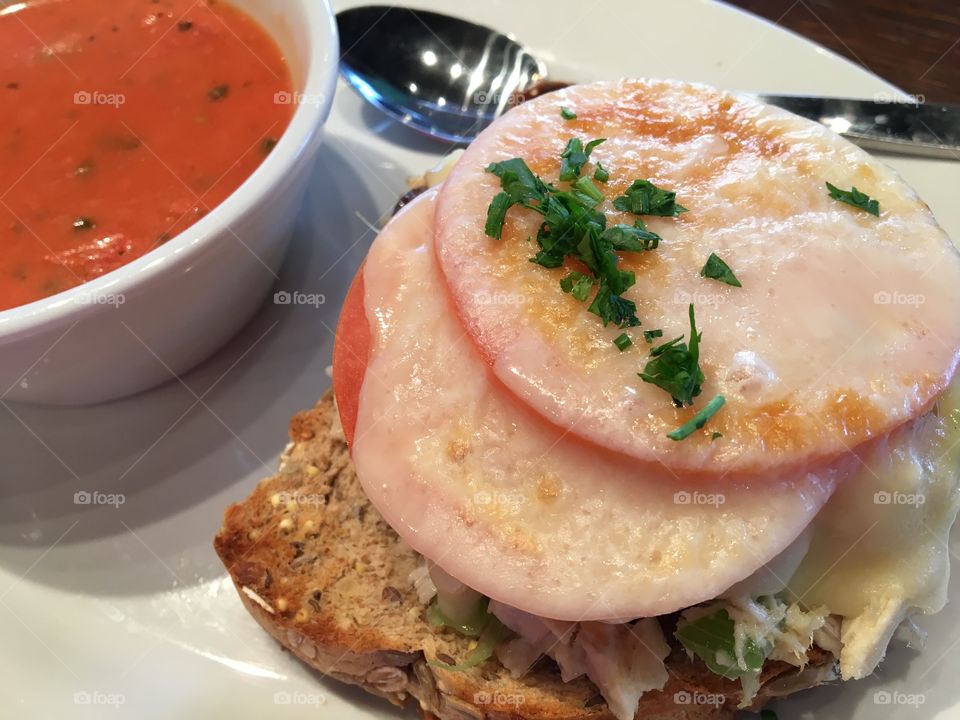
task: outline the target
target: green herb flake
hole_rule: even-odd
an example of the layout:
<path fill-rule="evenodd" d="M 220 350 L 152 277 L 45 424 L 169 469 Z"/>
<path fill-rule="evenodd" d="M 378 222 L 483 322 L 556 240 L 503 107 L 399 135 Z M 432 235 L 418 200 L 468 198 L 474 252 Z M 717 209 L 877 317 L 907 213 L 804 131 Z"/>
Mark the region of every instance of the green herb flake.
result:
<path fill-rule="evenodd" d="M 513 205 L 510 196 L 507 192 L 499 192 L 493 199 L 488 209 L 485 227 L 485 233 L 490 237 L 496 239 L 501 239 L 507 211 Z"/>
<path fill-rule="evenodd" d="M 73 222 L 73 227 L 75 231 L 82 231 L 91 230 L 96 227 L 96 223 L 92 219 L 84 217 L 78 217 Z"/>
<path fill-rule="evenodd" d="M 533 200 L 542 200 L 548 189 L 547 185 L 538 178 L 521 158 L 515 158 L 493 164 L 492 162 L 485 170 L 495 175 L 500 179 L 502 189 L 508 193 L 513 203 L 518 203 Z"/>
<path fill-rule="evenodd" d="M 648 343 L 652 343 L 654 339 L 660 338 L 664 335 L 662 329 L 656 329 L 643 332 L 644 340 Z"/>
<path fill-rule="evenodd" d="M 741 656 L 744 667 L 738 663 L 734 631 L 735 626 L 726 609 L 721 609 L 692 621 L 681 624 L 675 635 L 686 650 L 700 658 L 713 673 L 729 680 L 736 680 L 744 676 L 760 672 L 767 657 L 772 650 L 772 645 L 766 642 L 759 643 L 748 636 L 745 640 Z"/>
<path fill-rule="evenodd" d="M 261 143 L 261 151 L 266 155 L 270 154 L 275 147 L 278 143 L 278 139 L 270 137 L 265 137 Z"/>
<path fill-rule="evenodd" d="M 595 169 L 593 177 L 594 180 L 601 183 L 605 183 L 608 182 L 610 176 L 608 171 L 598 162 Z"/>
<path fill-rule="evenodd" d="M 610 288 L 602 281 L 594 300 L 589 307 L 588 311 L 600 317 L 605 327 L 611 323 L 619 328 L 634 327 L 640 325 L 640 321 L 636 315 L 636 304 L 631 301 L 610 290 Z"/>
<path fill-rule="evenodd" d="M 639 215 L 674 217 L 688 211 L 686 208 L 676 203 L 676 193 L 658 187 L 648 180 L 635 180 L 627 190 L 625 194 L 616 198 L 613 204 L 616 209 L 621 211 Z"/>
<path fill-rule="evenodd" d="M 228 96 L 230 89 L 229 85 L 225 84 L 221 84 L 214 87 L 208 91 L 207 96 L 210 101 L 217 102 L 222 100 Z"/>
<path fill-rule="evenodd" d="M 580 177 L 574 184 L 574 189 L 594 203 L 602 203 L 604 196 L 589 177 Z"/>
<path fill-rule="evenodd" d="M 714 253 L 711 253 L 700 273 L 702 277 L 713 279 L 738 288 L 742 286 L 727 263 Z"/>
<path fill-rule="evenodd" d="M 772 710 L 768 709 L 764 709 L 760 711 L 760 720 L 778 720 L 778 715 Z"/>
<path fill-rule="evenodd" d="M 560 114 L 563 119 L 569 121 L 577 119 L 577 114 L 569 108 L 562 106 L 560 110 Z"/>
<path fill-rule="evenodd" d="M 612 245 L 613 250 L 637 252 L 653 250 L 657 248 L 662 238 L 658 235 L 637 225 L 618 224 L 605 230 L 601 237 Z"/>
<path fill-rule="evenodd" d="M 828 182 L 825 183 L 831 198 L 837 200 L 875 216 L 879 217 L 880 211 L 879 201 L 871 198 L 866 194 L 858 190 L 855 186 L 849 191 L 843 190 L 835 186 Z"/>
<path fill-rule="evenodd" d="M 632 341 L 626 333 L 623 333 L 616 338 L 615 338 L 613 342 L 616 347 L 622 352 L 632 346 Z"/>
<path fill-rule="evenodd" d="M 596 147 L 605 142 L 605 138 L 592 140 L 584 146 L 582 141 L 578 138 L 570 138 L 561 156 L 561 170 L 559 180 L 573 182 L 579 177 L 583 166 L 587 163 L 592 152 Z"/>
<path fill-rule="evenodd" d="M 695 432 L 703 428 L 710 419 L 722 408 L 725 403 L 725 397 L 721 395 L 717 395 L 700 411 L 685 424 L 673 431 L 667 434 L 668 438 L 675 441 L 681 441 L 686 439 Z M 718 432 L 714 435 L 722 436 Z M 715 436 L 712 440 L 718 439 Z"/>
<path fill-rule="evenodd" d="M 711 433 L 711 442 L 715 441 L 722 438 L 723 436 L 724 435 L 720 432 L 716 432 L 716 431 Z"/>
<path fill-rule="evenodd" d="M 649 361 L 639 377 L 645 382 L 653 384 L 670 393 L 677 407 L 693 404 L 693 399 L 701 393 L 701 387 L 705 377 L 699 366 L 699 344 L 702 334 L 697 332 L 694 307 L 691 303 L 689 307 L 690 333 L 689 347 L 683 341 L 684 335 L 651 349 Z"/>
<path fill-rule="evenodd" d="M 590 277 L 574 270 L 560 281 L 560 286 L 563 292 L 570 294 L 580 302 L 585 302 L 593 286 L 594 282 Z"/>

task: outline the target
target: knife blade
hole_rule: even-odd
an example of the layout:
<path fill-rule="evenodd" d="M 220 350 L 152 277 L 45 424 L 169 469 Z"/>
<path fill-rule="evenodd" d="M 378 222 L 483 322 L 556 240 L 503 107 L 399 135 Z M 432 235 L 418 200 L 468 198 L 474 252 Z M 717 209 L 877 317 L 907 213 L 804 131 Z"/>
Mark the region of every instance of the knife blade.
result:
<path fill-rule="evenodd" d="M 821 123 L 860 146 L 871 151 L 941 159 L 960 160 L 960 105 L 923 103 L 892 98 L 887 102 L 849 98 L 790 95 L 756 94 L 757 98 L 764 102 L 780 107 L 801 116 Z"/>

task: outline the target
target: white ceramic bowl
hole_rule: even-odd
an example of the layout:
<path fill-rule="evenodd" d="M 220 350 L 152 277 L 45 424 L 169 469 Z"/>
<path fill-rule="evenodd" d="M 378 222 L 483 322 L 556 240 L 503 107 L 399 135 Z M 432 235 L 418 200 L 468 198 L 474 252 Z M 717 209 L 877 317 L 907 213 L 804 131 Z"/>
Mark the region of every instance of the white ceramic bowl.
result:
<path fill-rule="evenodd" d="M 288 245 L 289 232 L 301 203 L 335 90 L 339 52 L 335 19 L 328 0 L 229 0 L 257 20 L 278 43 L 290 66 L 298 106 L 287 130 L 264 162 L 229 198 L 193 226 L 142 258 L 85 284 L 34 303 L 0 312 L 0 399 L 52 405 L 90 404 L 133 394 L 177 377 L 216 351 L 251 317 L 272 285 Z"/>

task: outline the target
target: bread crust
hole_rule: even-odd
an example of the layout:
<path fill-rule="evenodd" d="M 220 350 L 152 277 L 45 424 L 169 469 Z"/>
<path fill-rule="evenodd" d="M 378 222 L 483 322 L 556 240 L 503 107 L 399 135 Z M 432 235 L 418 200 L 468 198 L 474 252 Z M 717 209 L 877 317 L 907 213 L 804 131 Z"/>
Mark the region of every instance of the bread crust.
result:
<path fill-rule="evenodd" d="M 269 634 L 304 663 L 337 680 L 357 685 L 397 705 L 416 703 L 424 717 L 455 720 L 614 720 L 594 684 L 582 677 L 564 684 L 553 661 L 542 659 L 523 677 L 515 678 L 494 658 L 468 671 L 453 672 L 428 664 L 433 660 L 462 660 L 470 651 L 470 639 L 430 625 L 408 575 L 423 562 L 382 519 L 360 488 L 342 433 L 332 394 L 328 392 L 313 409 L 297 414 L 290 423 L 290 441 L 277 474 L 261 482 L 247 500 L 229 507 L 213 543 L 248 611 Z M 733 718 L 741 697 L 740 684 L 717 677 L 675 645 L 666 662 L 671 677 L 663 690 L 644 694 L 636 718 L 648 720 L 692 720 Z M 762 687 L 750 709 L 759 709 L 769 700 L 837 678 L 833 655 L 814 646 L 803 671 L 782 662 L 768 662 L 761 677 Z"/>

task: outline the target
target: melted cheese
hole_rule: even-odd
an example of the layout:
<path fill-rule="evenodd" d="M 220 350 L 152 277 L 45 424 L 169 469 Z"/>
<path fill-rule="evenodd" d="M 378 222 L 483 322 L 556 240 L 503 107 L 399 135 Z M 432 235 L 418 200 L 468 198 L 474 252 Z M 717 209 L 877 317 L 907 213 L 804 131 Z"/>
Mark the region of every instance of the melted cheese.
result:
<path fill-rule="evenodd" d="M 960 465 L 960 383 L 955 382 L 939 402 L 937 413 L 921 418 L 862 451 L 863 467 L 843 483 L 813 523 L 811 548 L 787 587 L 791 595 L 808 607 L 826 606 L 831 613 L 843 616 L 841 670 L 844 679 L 861 678 L 873 672 L 898 625 L 913 612 L 936 613 L 946 604 L 950 564 L 948 535 L 960 507 L 957 472 Z"/>
<path fill-rule="evenodd" d="M 823 127 L 751 99 L 684 82 L 624 80 L 581 85 L 544 96 L 509 112 L 471 144 L 445 182 L 438 204 L 436 246 L 445 278 L 467 330 L 500 381 L 543 417 L 601 446 L 683 472 L 765 471 L 774 478 L 783 466 L 830 460 L 928 411 L 956 370 L 960 339 L 960 256 L 929 210 L 890 168 Z M 529 262 L 542 216 L 528 209 L 511 208 L 501 241 L 485 236 L 483 220 L 500 181 L 484 169 L 492 162 L 520 156 L 547 182 L 558 182 L 561 151 L 569 138 L 608 138 L 590 156 L 610 171 L 610 182 L 600 185 L 609 225 L 635 221 L 611 203 L 638 177 L 675 191 L 688 212 L 677 218 L 645 217 L 649 228 L 664 237 L 657 251 L 621 254 L 620 266 L 636 272 L 637 283 L 625 296 L 636 302 L 643 329 L 662 328 L 665 340 L 689 333 L 688 304 L 693 302 L 702 334 L 701 361 L 707 380 L 694 408 L 676 409 L 663 390 L 636 377 L 645 359 L 644 343 L 623 354 L 610 349 L 620 329 L 604 325 L 580 302 L 557 287 L 574 265 L 549 270 Z M 701 432 L 679 444 L 665 437 L 719 392 L 729 401 L 708 427 L 724 434 L 720 443 Z M 829 198 L 824 180 L 848 189 L 852 184 L 879 200 L 883 211 L 878 218 Z M 697 274 L 712 251 L 732 266 L 744 287 L 735 288 Z M 575 122 L 560 117 L 561 105 L 576 109 Z"/>

